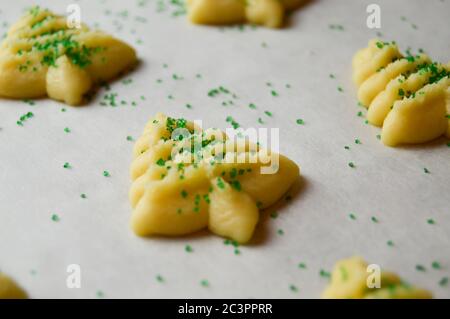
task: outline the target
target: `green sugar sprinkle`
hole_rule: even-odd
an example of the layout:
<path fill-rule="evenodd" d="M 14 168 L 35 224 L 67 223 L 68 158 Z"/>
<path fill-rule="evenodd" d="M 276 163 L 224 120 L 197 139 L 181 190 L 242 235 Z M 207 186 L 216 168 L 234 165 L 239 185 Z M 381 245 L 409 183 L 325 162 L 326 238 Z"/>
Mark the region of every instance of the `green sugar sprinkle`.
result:
<path fill-rule="evenodd" d="M 159 273 L 156 277 L 156 279 L 159 283 L 163 283 L 165 280 Z"/>
<path fill-rule="evenodd" d="M 103 170 L 103 176 L 106 177 L 110 177 L 111 176 L 109 172 L 105 170 L 104 172 Z"/>
<path fill-rule="evenodd" d="M 319 273 L 320 276 L 324 278 L 330 278 L 331 276 L 332 275 L 328 272 L 322 269 L 321 269 Z"/>
<path fill-rule="evenodd" d="M 349 162 L 348 165 L 349 167 L 354 168 L 356 167 L 354 163 L 353 162 Z"/>
<path fill-rule="evenodd" d="M 349 150 L 350 150 L 350 147 L 348 146 L 344 146 L 344 149 Z"/>
<path fill-rule="evenodd" d="M 415 266 L 416 270 L 421 272 L 425 272 L 426 270 L 426 268 L 422 265 L 419 264 Z"/>
<path fill-rule="evenodd" d="M 157 160 L 156 164 L 159 166 L 164 167 L 165 165 L 165 161 L 161 158 Z"/>
<path fill-rule="evenodd" d="M 298 125 L 304 125 L 305 123 L 303 119 L 297 119 L 296 122 Z"/>
<path fill-rule="evenodd" d="M 276 212 L 272 212 L 270 215 L 270 216 L 272 219 L 276 219 L 278 217 L 278 213 Z"/>
<path fill-rule="evenodd" d="M 361 145 L 362 143 L 357 137 L 354 142 L 355 142 L 355 144 Z"/>
<path fill-rule="evenodd" d="M 356 220 L 356 215 L 352 213 L 351 213 L 348 215 L 350 219 L 355 220 Z"/>
<path fill-rule="evenodd" d="M 374 216 L 371 217 L 372 222 L 377 223 L 380 221 Z"/>
<path fill-rule="evenodd" d="M 291 284 L 289 287 L 290 291 L 295 292 L 295 293 L 298 292 L 298 288 L 296 286 Z"/>
<path fill-rule="evenodd" d="M 442 268 L 439 262 L 435 261 L 433 261 L 432 264 L 432 268 L 438 270 Z"/>
<path fill-rule="evenodd" d="M 54 214 L 51 216 L 51 220 L 55 222 L 59 222 L 60 221 L 60 217 L 56 214 Z"/>
<path fill-rule="evenodd" d="M 127 136 L 126 139 L 128 141 L 133 141 L 134 140 L 132 136 Z"/>
<path fill-rule="evenodd" d="M 329 74 L 329 76 L 331 79 L 335 79 L 335 75 L 333 74 Z"/>
<path fill-rule="evenodd" d="M 182 190 L 181 193 L 180 193 L 183 198 L 187 198 L 188 194 L 186 190 Z"/>
<path fill-rule="evenodd" d="M 272 90 L 271 93 L 271 95 L 275 97 L 279 96 L 278 92 L 277 92 L 274 90 Z"/>
<path fill-rule="evenodd" d="M 87 197 L 87 195 L 83 193 L 79 196 L 83 199 L 86 199 Z"/>
<path fill-rule="evenodd" d="M 97 299 L 98 298 L 104 298 L 104 296 L 105 296 L 103 291 L 99 290 L 96 292 Z"/>
<path fill-rule="evenodd" d="M 66 133 L 70 133 L 71 132 L 70 128 L 66 127 L 65 129 L 64 127 L 64 132 Z"/>
<path fill-rule="evenodd" d="M 439 281 L 439 285 L 442 287 L 444 287 L 448 285 L 449 279 L 448 277 L 444 277 Z"/>
<path fill-rule="evenodd" d="M 423 170 L 425 174 L 430 174 L 430 171 L 426 168 L 423 169 Z"/>
<path fill-rule="evenodd" d="M 301 269 L 306 269 L 307 267 L 305 263 L 302 262 L 298 264 L 298 268 Z"/>
<path fill-rule="evenodd" d="M 393 247 L 394 246 L 394 242 L 392 240 L 388 240 L 387 243 L 388 246 Z"/>
<path fill-rule="evenodd" d="M 64 162 L 63 168 L 67 169 L 71 168 L 71 167 L 70 163 L 66 162 L 65 164 Z"/>
<path fill-rule="evenodd" d="M 337 86 L 337 90 L 340 92 L 343 92 L 345 90 L 340 86 L 338 88 Z"/>
<path fill-rule="evenodd" d="M 186 245 L 185 247 L 185 251 L 189 253 L 193 252 L 193 249 L 191 245 Z"/>
<path fill-rule="evenodd" d="M 434 219 L 428 219 L 427 222 L 428 224 L 432 225 L 436 224 L 435 223 Z"/>
<path fill-rule="evenodd" d="M 204 279 L 200 281 L 200 285 L 203 287 L 205 287 L 205 288 L 210 286 L 209 281 L 205 279 Z"/>
<path fill-rule="evenodd" d="M 284 235 L 284 231 L 282 229 L 278 229 L 277 232 L 277 234 L 281 236 Z"/>

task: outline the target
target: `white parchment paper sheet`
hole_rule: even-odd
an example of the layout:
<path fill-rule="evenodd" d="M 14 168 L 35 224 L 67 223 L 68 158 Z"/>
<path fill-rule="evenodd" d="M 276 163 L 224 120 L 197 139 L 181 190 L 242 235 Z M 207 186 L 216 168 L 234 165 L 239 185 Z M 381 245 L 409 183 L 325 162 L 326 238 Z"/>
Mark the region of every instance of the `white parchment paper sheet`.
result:
<path fill-rule="evenodd" d="M 450 1 L 377 0 L 382 9 L 382 30 L 371 30 L 366 27 L 366 6 L 374 1 L 340 0 L 314 0 L 292 15 L 289 27 L 283 30 L 202 27 L 189 24 L 184 17 L 172 17 L 173 5 L 158 6 L 156 1 L 85 0 L 76 2 L 81 6 L 83 21 L 112 33 L 134 45 L 142 62 L 139 68 L 124 78 L 133 80 L 128 84 L 116 80 L 109 92 L 101 90 L 86 107 L 72 108 L 48 99 L 39 100 L 32 106 L 21 101 L 0 100 L 0 268 L 17 279 L 34 298 L 95 298 L 98 294 L 111 298 L 229 297 L 318 298 L 328 281 L 318 274 L 321 269 L 330 271 L 336 260 L 356 254 L 395 272 L 411 283 L 432 290 L 436 297 L 450 297 L 450 286 L 439 286 L 440 279 L 450 276 L 450 149 L 443 140 L 423 146 L 392 149 L 382 145 L 376 137 L 380 129 L 364 124 L 364 117 L 359 117 L 355 90 L 351 81 L 351 56 L 380 31 L 385 40 L 396 40 L 403 49 L 423 49 L 438 62 L 450 61 Z M 244 127 L 280 127 L 281 151 L 301 165 L 304 181 L 301 191 L 281 208 L 277 219 L 263 218 L 253 245 L 242 247 L 238 256 L 219 238 L 207 233 L 176 239 L 144 239 L 136 237 L 129 228 L 130 207 L 127 198 L 132 145 L 127 136 L 138 138 L 147 120 L 157 112 L 164 112 L 172 116 L 203 120 L 205 126 L 227 127 L 226 117 L 231 116 Z M 1 1 L 0 25 L 3 33 L 18 18 L 24 8 L 35 3 L 61 13 L 71 1 Z M 208 98 L 207 91 L 221 85 L 237 94 L 239 98 L 232 106 L 221 106 L 224 97 Z M 82 270 L 82 289 L 67 289 L 67 267 L 78 263 Z M 105 93 L 117 93 L 128 104 L 115 107 L 99 105 Z M 21 127 L 15 124 L 20 116 L 31 111 L 36 115 Z M 432 269 L 432 261 L 438 261 L 443 269 Z M 187 254 L 184 249 L 188 243 L 194 251 Z M 207 279 L 210 285 L 207 289 L 199 283 Z M 60 217 L 59 223 L 51 220 L 53 213 Z M 427 271 L 416 271 L 416 265 L 423 265 Z M 158 274 L 164 278 L 163 284 L 155 280 Z M 66 161 L 73 167 L 68 170 L 62 167 Z M 103 176 L 104 169 L 112 174 L 108 179 Z M 299 262 L 306 263 L 306 269 L 298 269 Z M 298 125 L 295 119 L 304 119 L 305 125 Z M 273 97 L 270 90 L 276 90 L 280 96 Z M 264 111 L 272 111 L 273 117 L 265 116 Z M 332 25 L 342 25 L 344 30 L 335 29 Z M 290 285 L 296 285 L 298 292 L 291 291 Z M 174 81 L 173 73 L 184 79 Z M 248 103 L 254 103 L 258 109 L 249 108 Z M 349 161 L 357 166 L 353 169 L 348 166 Z M 362 145 L 353 143 L 357 137 Z M 63 132 L 67 126 L 72 133 Z M 379 223 L 371 221 L 373 215 Z"/>

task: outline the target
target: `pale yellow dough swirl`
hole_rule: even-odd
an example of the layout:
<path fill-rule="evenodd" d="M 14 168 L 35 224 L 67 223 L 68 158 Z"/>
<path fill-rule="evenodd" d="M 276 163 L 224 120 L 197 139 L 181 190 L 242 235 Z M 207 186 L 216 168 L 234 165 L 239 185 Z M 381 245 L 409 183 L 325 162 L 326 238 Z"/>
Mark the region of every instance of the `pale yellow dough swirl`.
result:
<path fill-rule="evenodd" d="M 269 156 L 278 154 L 267 152 L 247 141 L 242 143 L 229 140 L 223 132 L 217 129 L 201 130 L 188 121 L 171 119 L 161 113 L 148 122 L 143 134 L 136 142 L 134 150 L 134 160 L 131 166 L 131 175 L 133 182 L 130 192 L 130 199 L 133 210 L 131 224 L 135 233 L 141 236 L 156 235 L 178 236 L 192 233 L 208 227 L 215 234 L 232 239 L 240 243 L 246 243 L 251 239 L 259 219 L 259 210 L 270 206 L 282 197 L 299 177 L 299 168 L 294 162 L 279 154 L 278 170 L 273 174 L 262 174 L 260 170 Z M 183 161 L 184 157 L 192 153 L 179 152 L 188 138 L 181 141 L 172 139 L 168 126 L 174 123 L 184 123 L 185 127 L 195 136 L 203 136 L 206 144 L 200 151 L 195 152 L 197 160 Z M 238 162 L 218 160 L 217 156 L 225 155 L 230 159 L 242 159 Z"/>
<path fill-rule="evenodd" d="M 33 7 L 16 23 L 11 27 L 0 48 L 0 96 L 9 98 L 24 99 L 38 98 L 47 96 L 71 105 L 78 105 L 83 103 L 83 97 L 93 86 L 110 80 L 137 62 L 136 54 L 134 49 L 125 43 L 103 32 L 91 30 L 83 24 L 80 28 L 69 28 L 65 17 L 57 15 L 48 10 L 37 7 Z"/>
<path fill-rule="evenodd" d="M 357 52 L 353 59 L 353 80 L 358 88 L 358 101 L 368 108 L 367 119 L 371 124 L 382 127 L 381 139 L 384 144 L 390 146 L 397 146 L 403 144 L 415 144 L 429 142 L 445 134 L 450 139 L 450 98 L 449 85 L 450 65 L 445 65 L 431 61 L 429 57 L 424 54 L 403 56 L 394 42 L 389 43 L 376 39 L 370 41 L 368 47 Z"/>
<path fill-rule="evenodd" d="M 187 0 L 188 15 L 191 22 L 198 24 L 211 24 L 220 25 L 224 24 L 251 23 L 265 26 L 271 28 L 278 28 L 282 27 L 287 12 L 301 5 L 304 0 Z"/>
<path fill-rule="evenodd" d="M 336 263 L 331 275 L 331 281 L 329 285 L 323 293 L 322 297 L 326 299 L 429 299 L 433 297 L 429 291 L 412 286 L 402 281 L 399 276 L 393 273 L 385 271 L 381 269 L 380 278 L 380 288 L 369 288 L 367 281 L 372 282 L 371 278 L 367 277 L 372 274 L 368 270 L 368 264 L 360 257 L 353 257 L 347 259 L 341 260 Z"/>

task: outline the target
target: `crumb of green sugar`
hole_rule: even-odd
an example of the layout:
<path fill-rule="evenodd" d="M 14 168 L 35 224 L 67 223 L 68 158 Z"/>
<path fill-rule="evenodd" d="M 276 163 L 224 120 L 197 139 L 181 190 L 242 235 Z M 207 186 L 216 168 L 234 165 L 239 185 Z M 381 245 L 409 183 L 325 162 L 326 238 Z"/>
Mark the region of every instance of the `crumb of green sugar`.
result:
<path fill-rule="evenodd" d="M 350 219 L 355 220 L 356 220 L 356 215 L 352 213 L 351 213 L 348 215 Z"/>
<path fill-rule="evenodd" d="M 329 74 L 329 76 L 331 79 L 335 79 L 335 75 L 333 74 Z"/>
<path fill-rule="evenodd" d="M 306 269 L 307 267 L 305 263 L 302 262 L 298 264 L 298 268 L 301 269 Z"/>
<path fill-rule="evenodd" d="M 203 287 L 209 287 L 210 285 L 208 280 L 204 279 L 200 281 L 200 285 Z"/>
<path fill-rule="evenodd" d="M 381 135 L 379 134 L 377 134 L 376 137 L 378 140 L 381 140 Z"/>
<path fill-rule="evenodd" d="M 264 112 L 267 116 L 272 117 L 273 115 L 270 111 L 266 111 Z"/>
<path fill-rule="evenodd" d="M 240 255 L 240 250 L 237 248 L 234 249 L 234 254 L 236 255 Z"/>
<path fill-rule="evenodd" d="M 127 136 L 126 139 L 128 141 L 133 141 L 133 137 L 131 136 Z"/>
<path fill-rule="evenodd" d="M 432 267 L 433 269 L 437 269 L 437 270 L 442 268 L 439 262 L 435 261 L 432 262 Z"/>
<path fill-rule="evenodd" d="M 305 123 L 303 119 L 297 119 L 296 122 L 298 125 L 304 125 Z"/>
<path fill-rule="evenodd" d="M 103 170 L 103 176 L 106 177 L 110 177 L 111 176 L 109 172 L 105 170 L 104 172 Z"/>
<path fill-rule="evenodd" d="M 387 243 L 388 246 L 393 247 L 394 246 L 394 242 L 392 240 L 388 240 Z"/>
<path fill-rule="evenodd" d="M 357 115 L 358 117 L 362 117 L 363 116 L 363 112 L 362 111 L 358 111 Z"/>
<path fill-rule="evenodd" d="M 56 214 L 52 214 L 51 219 L 51 220 L 55 222 L 59 222 L 60 221 L 60 217 Z"/>
<path fill-rule="evenodd" d="M 354 168 L 356 167 L 354 163 L 353 162 L 349 162 L 348 165 L 349 167 Z"/>
<path fill-rule="evenodd" d="M 350 147 L 348 146 L 344 146 L 344 149 L 349 150 L 350 150 Z"/>
<path fill-rule="evenodd" d="M 252 109 L 256 109 L 256 105 L 253 103 L 251 103 L 247 106 Z"/>
<path fill-rule="evenodd" d="M 435 224 L 435 220 L 433 219 L 428 219 L 427 222 L 428 224 L 433 225 Z"/>
<path fill-rule="evenodd" d="M 189 104 L 184 105 L 187 107 L 185 108 L 192 109 L 192 105 L 188 103 Z"/>
<path fill-rule="evenodd" d="M 267 48 L 268 46 L 266 42 L 262 42 L 261 45 L 263 48 Z"/>
<path fill-rule="evenodd" d="M 165 281 L 165 280 L 162 276 L 158 274 L 156 277 L 156 280 L 161 283 Z"/>
<path fill-rule="evenodd" d="M 442 287 L 444 287 L 448 285 L 449 279 L 448 277 L 444 277 L 439 281 L 439 285 Z"/>
<path fill-rule="evenodd" d="M 380 221 L 374 216 L 371 217 L 372 222 L 377 223 Z"/>
<path fill-rule="evenodd" d="M 430 174 L 430 171 L 426 168 L 423 169 L 423 170 L 425 174 Z"/>
<path fill-rule="evenodd" d="M 297 291 L 298 293 L 298 288 L 294 285 L 290 285 L 289 288 L 291 291 L 296 293 Z"/>
<path fill-rule="evenodd" d="M 282 229 L 278 229 L 277 232 L 277 234 L 281 236 L 284 235 L 284 231 Z"/>
<path fill-rule="evenodd" d="M 417 264 L 419 265 L 415 265 L 417 266 L 415 267 L 417 271 L 424 272 L 426 271 L 426 269 L 423 265 Z"/>
<path fill-rule="evenodd" d="M 363 143 L 357 138 L 357 140 L 356 138 L 354 142 L 356 143 L 354 144 L 359 144 L 359 145 Z"/>
<path fill-rule="evenodd" d="M 71 167 L 70 163 L 66 162 L 65 164 L 64 162 L 63 168 L 68 169 L 72 168 Z"/>
<path fill-rule="evenodd" d="M 185 247 L 185 251 L 189 253 L 193 252 L 193 249 L 191 245 L 186 245 Z"/>
<path fill-rule="evenodd" d="M 272 212 L 270 215 L 270 216 L 272 219 L 276 219 L 278 217 L 278 213 L 276 212 Z"/>
<path fill-rule="evenodd" d="M 87 197 L 87 195 L 83 193 L 79 196 L 83 199 L 86 199 Z"/>
<path fill-rule="evenodd" d="M 65 108 L 61 108 L 61 112 L 66 112 L 68 110 Z"/>
<path fill-rule="evenodd" d="M 64 127 L 64 132 L 66 133 L 70 133 L 71 132 L 70 128 L 66 127 L 65 129 Z"/>
<path fill-rule="evenodd" d="M 319 273 L 320 276 L 324 278 L 330 278 L 331 276 L 332 275 L 328 272 L 322 269 L 321 269 Z"/>
<path fill-rule="evenodd" d="M 340 92 L 343 92 L 345 90 L 340 86 L 336 89 Z"/>
<path fill-rule="evenodd" d="M 203 78 L 202 77 L 202 75 L 200 74 L 196 74 L 196 78 L 199 79 Z"/>
<path fill-rule="evenodd" d="M 104 292 L 100 290 L 96 292 L 97 298 L 104 298 Z"/>
<path fill-rule="evenodd" d="M 272 90 L 271 93 L 271 95 L 275 97 L 279 96 L 278 92 L 277 92 L 274 90 Z"/>

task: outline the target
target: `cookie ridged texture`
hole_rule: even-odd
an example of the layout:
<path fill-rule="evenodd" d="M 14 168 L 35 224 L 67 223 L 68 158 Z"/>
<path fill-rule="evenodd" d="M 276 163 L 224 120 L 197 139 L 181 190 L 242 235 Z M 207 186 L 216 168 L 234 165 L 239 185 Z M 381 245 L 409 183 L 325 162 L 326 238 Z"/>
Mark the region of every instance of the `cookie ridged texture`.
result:
<path fill-rule="evenodd" d="M 400 52 L 395 42 L 386 42 L 376 39 L 369 42 L 369 46 L 357 52 L 353 59 L 353 80 L 357 86 L 359 103 L 368 108 L 367 118 L 370 123 L 376 126 L 383 127 L 381 137 L 384 144 L 391 146 L 396 146 L 402 144 L 415 144 L 428 142 L 445 134 L 449 135 L 450 130 L 448 118 L 449 108 L 449 67 L 431 60 L 426 54 L 413 55 L 409 54 L 405 56 Z"/>
<path fill-rule="evenodd" d="M 222 131 L 215 129 L 202 130 L 189 121 L 173 119 L 159 113 L 147 125 L 141 138 L 136 141 L 134 152 L 134 159 L 131 166 L 131 177 L 133 181 L 130 192 L 130 201 L 134 210 L 131 221 L 133 230 L 139 235 L 185 235 L 206 228 L 219 235 L 244 243 L 250 241 L 259 218 L 259 210 L 274 204 L 291 186 L 299 175 L 299 169 L 297 165 L 283 156 L 279 155 L 279 168 L 277 173 L 271 175 L 261 174 L 260 168 L 264 165 L 261 160 L 265 156 L 275 155 L 246 141 L 238 142 L 229 140 Z M 171 135 L 180 124 L 191 135 L 181 140 Z M 196 137 L 201 144 L 197 150 L 185 152 L 186 148 L 191 150 L 192 142 Z"/>

